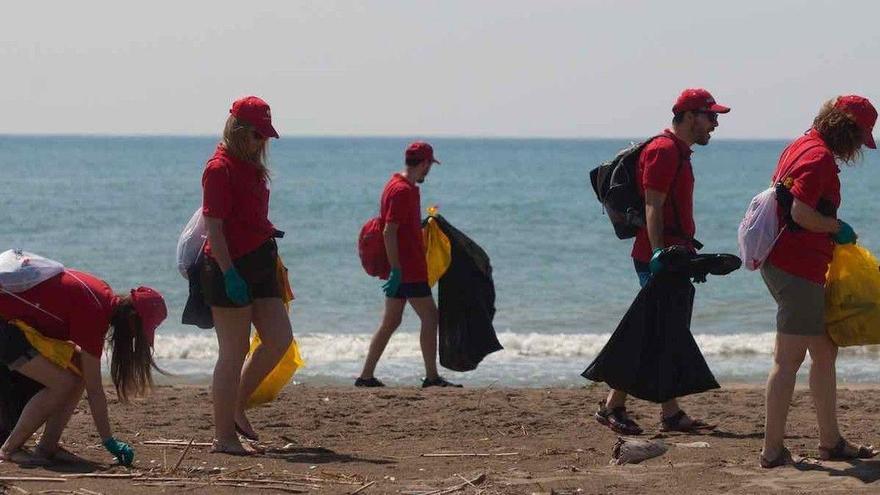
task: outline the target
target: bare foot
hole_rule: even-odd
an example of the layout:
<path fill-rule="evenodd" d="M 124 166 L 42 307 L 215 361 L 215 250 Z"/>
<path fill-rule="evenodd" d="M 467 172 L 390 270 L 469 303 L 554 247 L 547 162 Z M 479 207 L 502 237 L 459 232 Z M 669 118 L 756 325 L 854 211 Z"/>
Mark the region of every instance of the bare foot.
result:
<path fill-rule="evenodd" d="M 253 428 L 243 411 L 236 413 L 234 421 L 236 432 L 238 433 L 247 439 L 253 441 L 258 441 L 259 437 Z"/>
<path fill-rule="evenodd" d="M 235 441 L 221 442 L 215 439 L 212 444 L 211 453 L 221 453 L 239 456 L 248 456 L 257 454 L 259 452 L 254 448 L 247 444 L 242 444 L 236 437 Z"/>
<path fill-rule="evenodd" d="M 61 446 L 57 446 L 53 449 L 42 447 L 38 445 L 34 450 L 34 458 L 44 459 L 47 462 L 52 463 L 75 464 L 85 462 L 82 458 L 73 453 Z"/>
<path fill-rule="evenodd" d="M 24 450 L 19 449 L 11 452 L 8 452 L 0 450 L 0 462 L 6 462 L 25 467 L 43 467 L 51 465 L 52 461 L 35 456 Z"/>

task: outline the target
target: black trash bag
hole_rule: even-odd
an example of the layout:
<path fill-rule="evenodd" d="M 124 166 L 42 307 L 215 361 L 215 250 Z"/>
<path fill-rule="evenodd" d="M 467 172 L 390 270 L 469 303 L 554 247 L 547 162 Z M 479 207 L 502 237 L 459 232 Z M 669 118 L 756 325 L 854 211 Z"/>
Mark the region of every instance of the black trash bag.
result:
<path fill-rule="evenodd" d="M 595 359 L 582 374 L 587 379 L 598 382 L 604 382 L 614 389 L 622 391 L 641 399 L 659 403 L 675 398 L 702 392 L 720 387 L 705 360 L 690 331 L 691 316 L 695 290 L 687 275 L 680 273 L 665 272 L 654 276 L 639 293 L 605 346 Z"/>
<path fill-rule="evenodd" d="M 189 293 L 182 316 L 182 323 L 186 325 L 194 325 L 203 329 L 209 329 L 214 327 L 213 317 L 210 306 L 205 301 L 201 281 L 200 273 L 204 262 L 204 253 L 200 253 L 195 262 L 187 271 L 189 286 Z"/>
<path fill-rule="evenodd" d="M 43 385 L 21 374 L 11 370 L 4 365 L 0 364 L 0 444 L 5 441 L 18 421 L 25 406 L 32 397 L 43 388 Z"/>
<path fill-rule="evenodd" d="M 495 309 L 495 292 L 490 261 L 484 250 L 464 234 L 452 226 L 439 214 L 435 218 L 442 232 L 449 238 L 451 246 L 451 264 L 439 281 L 438 297 L 439 303 L 439 358 L 441 366 L 454 371 L 473 371 L 486 356 L 503 348 L 497 339 L 493 324 Z"/>

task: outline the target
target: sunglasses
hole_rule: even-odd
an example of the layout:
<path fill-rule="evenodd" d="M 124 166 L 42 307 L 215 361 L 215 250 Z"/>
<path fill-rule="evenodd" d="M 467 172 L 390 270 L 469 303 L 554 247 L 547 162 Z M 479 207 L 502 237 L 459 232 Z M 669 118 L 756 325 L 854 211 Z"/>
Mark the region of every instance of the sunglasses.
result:
<path fill-rule="evenodd" d="M 695 113 L 699 114 L 703 114 L 707 116 L 708 119 L 711 123 L 716 124 L 718 123 L 718 113 L 710 111 L 706 111 L 704 110 L 702 111 L 696 111 Z"/>

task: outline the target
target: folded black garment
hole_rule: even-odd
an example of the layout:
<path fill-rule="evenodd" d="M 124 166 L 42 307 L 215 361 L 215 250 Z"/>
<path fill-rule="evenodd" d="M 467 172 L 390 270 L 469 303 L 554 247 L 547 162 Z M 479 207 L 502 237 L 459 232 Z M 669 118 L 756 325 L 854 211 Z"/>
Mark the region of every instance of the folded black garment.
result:
<path fill-rule="evenodd" d="M 641 399 L 659 403 L 678 397 L 720 388 L 693 337 L 690 327 L 695 289 L 686 274 L 668 271 L 655 275 L 639 293 L 603 349 L 582 374 L 587 379 L 605 384 Z"/>
<path fill-rule="evenodd" d="M 698 283 L 705 282 L 708 274 L 721 276 L 726 275 L 740 268 L 742 264 L 741 258 L 731 254 L 695 254 L 680 246 L 673 246 L 663 250 L 660 255 L 660 259 L 663 263 L 666 271 L 683 275 Z"/>

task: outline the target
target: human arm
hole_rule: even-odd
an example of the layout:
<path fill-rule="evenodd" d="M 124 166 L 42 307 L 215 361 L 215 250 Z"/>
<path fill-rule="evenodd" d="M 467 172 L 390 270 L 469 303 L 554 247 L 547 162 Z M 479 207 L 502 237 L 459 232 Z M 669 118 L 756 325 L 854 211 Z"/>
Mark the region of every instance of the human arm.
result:
<path fill-rule="evenodd" d="M 664 221 L 663 214 L 664 206 L 667 194 L 663 192 L 648 188 L 645 192 L 646 227 L 649 241 L 653 251 L 665 248 L 664 234 Z"/>
<path fill-rule="evenodd" d="M 217 262 L 221 269 L 224 273 L 233 266 L 229 252 L 223 229 L 223 219 L 204 216 L 208 240 L 211 247 L 211 255 Z"/>
<path fill-rule="evenodd" d="M 835 242 L 842 244 L 854 243 L 857 237 L 851 226 L 845 222 L 830 216 L 823 215 L 813 208 L 795 197 L 792 204 L 791 213 L 792 219 L 800 226 L 807 230 L 814 232 L 832 234 Z"/>
<path fill-rule="evenodd" d="M 131 465 L 134 458 L 134 451 L 130 445 L 115 439 L 112 435 L 106 397 L 103 387 L 100 360 L 87 352 L 82 352 L 79 357 L 88 400 L 91 413 L 97 430 L 105 448 L 117 458 L 122 465 Z"/>
<path fill-rule="evenodd" d="M 389 261 L 390 269 L 388 280 L 381 286 L 386 296 L 392 297 L 396 294 L 402 280 L 402 273 L 399 254 L 398 236 L 399 224 L 392 222 L 387 222 L 383 231 L 383 238 L 387 257 Z"/>

